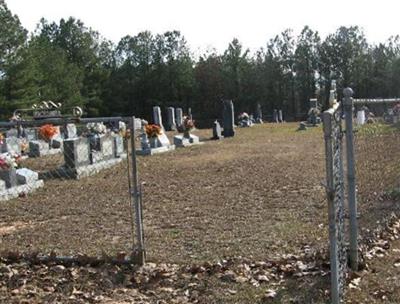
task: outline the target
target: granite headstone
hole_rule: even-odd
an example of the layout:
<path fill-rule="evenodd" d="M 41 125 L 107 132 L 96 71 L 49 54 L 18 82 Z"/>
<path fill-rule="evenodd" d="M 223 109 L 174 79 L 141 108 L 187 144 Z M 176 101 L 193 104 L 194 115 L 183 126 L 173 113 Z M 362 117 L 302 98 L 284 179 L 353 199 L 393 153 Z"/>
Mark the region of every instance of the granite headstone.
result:
<path fill-rule="evenodd" d="M 223 103 L 223 133 L 224 137 L 233 137 L 235 133 L 234 128 L 234 108 L 232 100 L 225 100 Z"/>

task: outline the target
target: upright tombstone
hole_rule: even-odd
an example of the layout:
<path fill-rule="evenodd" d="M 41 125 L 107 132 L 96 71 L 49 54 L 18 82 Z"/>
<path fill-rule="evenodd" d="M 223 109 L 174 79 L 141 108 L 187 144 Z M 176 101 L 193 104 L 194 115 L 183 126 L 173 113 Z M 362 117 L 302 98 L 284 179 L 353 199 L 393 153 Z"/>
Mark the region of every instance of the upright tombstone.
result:
<path fill-rule="evenodd" d="M 357 120 L 356 118 L 357 125 L 361 125 L 365 124 L 366 120 L 365 110 L 360 110 L 358 111 L 357 112 Z"/>
<path fill-rule="evenodd" d="M 275 109 L 273 111 L 273 122 L 278 123 L 279 123 L 278 111 L 279 110 Z"/>
<path fill-rule="evenodd" d="M 235 133 L 234 128 L 234 108 L 232 100 L 225 100 L 223 103 L 223 133 L 224 137 L 233 137 Z"/>
<path fill-rule="evenodd" d="M 318 125 L 321 121 L 321 118 L 319 117 L 320 113 L 320 109 L 317 98 L 313 98 L 309 100 L 310 104 L 310 108 L 308 112 L 308 115 L 307 122 L 314 126 Z"/>
<path fill-rule="evenodd" d="M 188 115 L 190 120 L 193 120 L 191 108 L 188 108 Z"/>
<path fill-rule="evenodd" d="M 49 153 L 49 143 L 45 142 L 47 141 L 40 140 L 36 140 L 34 141 L 30 141 L 29 144 L 29 157 L 33 157 L 32 158 L 41 156 L 46 155 Z"/>
<path fill-rule="evenodd" d="M 166 130 L 169 131 L 176 131 L 175 114 L 175 109 L 172 107 L 168 107 L 167 110 L 167 121 Z"/>
<path fill-rule="evenodd" d="M 79 167 L 89 165 L 90 163 L 90 146 L 88 138 L 76 138 L 68 139 L 64 140 L 64 159 L 66 168 L 71 169 L 75 169 Z"/>
<path fill-rule="evenodd" d="M 176 124 L 178 131 L 181 131 L 183 124 L 183 112 L 182 108 L 176 108 L 175 110 L 176 118 L 175 116 L 176 120 Z"/>
<path fill-rule="evenodd" d="M 283 113 L 281 109 L 280 109 L 278 113 L 278 118 L 279 122 L 283 123 L 284 122 L 283 119 Z"/>
<path fill-rule="evenodd" d="M 146 132 L 142 130 L 142 132 L 140 136 L 141 147 L 142 151 L 150 151 L 151 147 L 150 148 L 150 143 L 147 135 Z"/>
<path fill-rule="evenodd" d="M 37 140 L 38 138 L 37 129 L 33 128 L 25 128 L 24 131 L 24 137 L 29 141 L 33 140 Z"/>
<path fill-rule="evenodd" d="M 134 125 L 135 129 L 139 129 L 142 128 L 143 125 L 148 123 L 146 122 L 148 121 L 143 120 L 139 118 L 135 118 L 134 123 Z"/>
<path fill-rule="evenodd" d="M 262 114 L 262 109 L 260 104 L 258 103 L 257 102 L 256 117 L 255 122 L 261 124 L 263 123 Z"/>
<path fill-rule="evenodd" d="M 217 140 L 222 139 L 222 132 L 221 127 L 218 121 L 216 120 L 213 124 L 213 135 L 212 139 Z"/>
<path fill-rule="evenodd" d="M 70 139 L 78 137 L 77 136 L 77 129 L 75 124 L 71 123 L 69 124 L 67 124 L 65 128 L 65 132 L 64 134 L 66 139 Z"/>
<path fill-rule="evenodd" d="M 163 130 L 164 128 L 164 127 L 162 123 L 162 119 L 161 110 L 159 106 L 154 106 L 153 109 L 153 120 L 154 124 L 159 125 Z"/>
<path fill-rule="evenodd" d="M 16 169 L 14 168 L 7 170 L 0 170 L 0 181 L 4 181 L 6 188 L 11 188 L 17 186 L 17 182 Z"/>
<path fill-rule="evenodd" d="M 10 128 L 7 132 L 6 130 L 6 137 L 9 138 L 13 137 L 17 138 L 19 134 L 18 133 L 18 129 L 14 128 L 11 129 Z"/>
<path fill-rule="evenodd" d="M 121 135 L 117 134 L 115 135 L 114 136 L 114 145 L 115 157 L 121 157 L 122 154 L 124 154 L 124 149 L 125 151 L 124 144 L 124 139 Z"/>
<path fill-rule="evenodd" d="M 90 138 L 89 137 L 90 147 L 90 163 L 93 164 L 108 160 L 114 157 L 115 153 L 115 150 L 114 139 L 110 134 L 102 134 L 102 135 Z"/>
<path fill-rule="evenodd" d="M 114 157 L 115 153 L 115 150 L 114 139 L 110 134 L 106 134 L 108 135 L 103 136 L 100 141 L 100 146 L 103 160 L 108 160 Z"/>
<path fill-rule="evenodd" d="M 1 149 L 0 153 L 10 152 L 14 152 L 18 154 L 21 154 L 21 141 L 19 138 L 15 137 L 8 137 L 4 139 L 2 144 L 0 145 Z"/>

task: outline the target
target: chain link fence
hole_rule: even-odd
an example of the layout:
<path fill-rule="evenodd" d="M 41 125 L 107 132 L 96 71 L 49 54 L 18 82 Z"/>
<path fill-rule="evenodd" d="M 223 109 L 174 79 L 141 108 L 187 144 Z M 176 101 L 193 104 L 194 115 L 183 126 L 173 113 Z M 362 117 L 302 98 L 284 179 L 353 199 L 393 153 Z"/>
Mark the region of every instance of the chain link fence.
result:
<path fill-rule="evenodd" d="M 330 110 L 323 112 L 323 118 L 326 152 L 326 163 L 329 227 L 331 278 L 331 297 L 332 303 L 340 303 L 344 301 L 344 292 L 348 269 L 347 264 L 348 260 L 352 270 L 357 271 L 360 265 L 359 254 L 360 245 L 359 241 L 368 238 L 374 230 L 394 212 L 398 215 L 400 210 L 398 203 L 400 199 L 400 143 L 398 139 L 400 135 L 400 99 L 352 99 L 353 91 L 348 87 L 344 92 L 344 99 L 341 105 L 335 102 Z M 346 138 L 346 146 L 341 141 L 344 134 Z M 348 225 L 345 224 L 345 214 L 348 214 Z M 346 151 L 346 162 L 342 160 Z M 346 171 L 342 169 L 346 164 Z"/>

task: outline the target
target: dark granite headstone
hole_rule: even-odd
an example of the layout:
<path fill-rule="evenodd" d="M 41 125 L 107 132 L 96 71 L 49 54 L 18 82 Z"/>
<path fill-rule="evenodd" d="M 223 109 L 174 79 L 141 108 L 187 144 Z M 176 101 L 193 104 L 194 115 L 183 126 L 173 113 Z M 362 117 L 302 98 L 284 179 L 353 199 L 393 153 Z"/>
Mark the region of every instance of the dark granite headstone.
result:
<path fill-rule="evenodd" d="M 49 143 L 43 140 L 36 140 L 34 141 L 30 141 L 29 144 L 29 157 L 35 158 L 33 157 L 39 157 L 45 154 L 48 154 L 50 148 Z"/>
<path fill-rule="evenodd" d="M 273 111 L 273 122 L 278 123 L 279 123 L 278 112 L 277 108 L 276 110 L 275 108 Z"/>
<path fill-rule="evenodd" d="M 161 110 L 159 106 L 154 106 L 153 109 L 153 123 L 158 125 L 163 129 L 164 129 L 163 122 L 162 124 L 162 119 Z"/>
<path fill-rule="evenodd" d="M 176 108 L 175 111 L 176 124 L 178 131 L 181 131 L 182 130 L 183 122 L 183 112 L 182 108 Z"/>
<path fill-rule="evenodd" d="M 257 104 L 257 108 L 256 112 L 255 123 L 263 123 L 262 110 L 261 106 L 258 102 Z"/>
<path fill-rule="evenodd" d="M 175 109 L 172 107 L 168 107 L 167 110 L 167 119 L 166 130 L 169 131 L 176 131 L 175 114 Z"/>
<path fill-rule="evenodd" d="M 224 137 L 233 137 L 235 133 L 234 128 L 234 108 L 232 100 L 225 100 L 223 103 L 223 133 Z"/>
<path fill-rule="evenodd" d="M 88 138 L 84 138 L 79 138 L 66 139 L 63 143 L 64 147 L 64 156 L 65 166 L 68 168 L 73 169 L 90 164 L 90 146 Z"/>
<path fill-rule="evenodd" d="M 6 185 L 6 188 L 11 188 L 17 185 L 17 181 L 16 170 L 15 168 L 12 168 L 8 170 L 0 170 L 0 179 L 4 181 Z"/>

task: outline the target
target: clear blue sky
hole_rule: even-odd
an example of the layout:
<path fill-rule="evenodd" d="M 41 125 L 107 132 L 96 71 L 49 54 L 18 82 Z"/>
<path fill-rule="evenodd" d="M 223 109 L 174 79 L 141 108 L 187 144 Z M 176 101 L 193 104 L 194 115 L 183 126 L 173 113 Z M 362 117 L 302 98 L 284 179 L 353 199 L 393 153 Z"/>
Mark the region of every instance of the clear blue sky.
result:
<path fill-rule="evenodd" d="M 229 0 L 204 0 L 200 1 L 184 0 L 115 0 L 111 1 L 95 0 L 6 0 L 8 7 L 19 16 L 22 23 L 28 30 L 32 31 L 41 17 L 54 21 L 72 16 L 82 20 L 87 25 L 98 31 L 107 38 L 115 42 L 127 34 L 134 35 L 143 30 L 150 30 L 155 33 L 162 33 L 168 30 L 178 29 L 183 33 L 195 53 L 201 52 L 212 46 L 219 51 L 223 51 L 235 36 L 242 42 L 244 46 L 254 50 L 266 45 L 267 40 L 287 28 L 293 28 L 297 34 L 304 25 L 308 25 L 313 29 L 318 30 L 323 37 L 327 34 L 332 32 L 341 25 L 357 25 L 361 26 L 370 42 L 382 42 L 391 36 L 400 34 L 400 0 L 365 1 L 343 0 L 328 1 L 318 0 L 249 0 L 245 1 Z"/>

